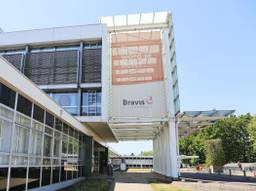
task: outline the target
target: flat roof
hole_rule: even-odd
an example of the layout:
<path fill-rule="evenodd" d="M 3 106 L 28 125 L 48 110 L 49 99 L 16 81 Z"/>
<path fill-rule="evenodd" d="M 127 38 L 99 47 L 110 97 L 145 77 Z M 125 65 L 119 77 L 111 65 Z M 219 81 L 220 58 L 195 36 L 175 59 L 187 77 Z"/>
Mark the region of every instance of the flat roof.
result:
<path fill-rule="evenodd" d="M 30 45 L 35 45 L 49 44 L 62 43 L 79 42 L 82 40 L 94 40 L 101 39 L 103 35 L 107 33 L 107 30 L 105 25 L 99 23 L 97 24 L 81 25 L 73 26 L 57 27 L 37 29 L 19 31 L 9 32 L 0 32 L 0 49 L 3 48 L 19 46 Z"/>

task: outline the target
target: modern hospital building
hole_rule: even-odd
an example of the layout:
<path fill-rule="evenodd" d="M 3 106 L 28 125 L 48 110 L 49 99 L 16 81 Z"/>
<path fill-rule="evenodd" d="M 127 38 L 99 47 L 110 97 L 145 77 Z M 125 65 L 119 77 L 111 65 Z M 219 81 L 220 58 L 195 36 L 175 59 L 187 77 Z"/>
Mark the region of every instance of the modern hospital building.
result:
<path fill-rule="evenodd" d="M 74 183 L 94 173 L 104 173 L 108 162 L 108 150 L 107 143 L 130 140 L 153 140 L 153 168 L 155 172 L 174 178 L 178 178 L 178 125 L 189 126 L 190 119 L 199 119 L 198 123 L 208 124 L 228 115 L 231 111 L 213 111 L 197 113 L 180 112 L 176 57 L 171 13 L 165 12 L 148 13 L 103 17 L 98 24 L 40 29 L 11 32 L 0 32 L 0 190 L 55 190 Z"/>

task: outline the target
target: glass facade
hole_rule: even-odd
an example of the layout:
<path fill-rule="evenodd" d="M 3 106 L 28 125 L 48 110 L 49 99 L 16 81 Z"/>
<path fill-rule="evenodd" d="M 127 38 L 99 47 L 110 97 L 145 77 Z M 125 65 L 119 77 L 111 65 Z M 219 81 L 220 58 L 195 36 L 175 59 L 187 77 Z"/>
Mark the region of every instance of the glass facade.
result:
<path fill-rule="evenodd" d="M 0 190 L 6 190 L 8 184 L 10 190 L 23 190 L 30 189 L 50 184 L 77 178 L 85 175 L 86 166 L 91 166 L 91 163 L 85 163 L 85 158 L 92 157 L 86 155 L 91 153 L 90 148 L 85 145 L 91 138 L 83 134 L 39 106 L 33 103 L 26 98 L 13 91 L 4 85 L 0 83 L 0 177 Z"/>

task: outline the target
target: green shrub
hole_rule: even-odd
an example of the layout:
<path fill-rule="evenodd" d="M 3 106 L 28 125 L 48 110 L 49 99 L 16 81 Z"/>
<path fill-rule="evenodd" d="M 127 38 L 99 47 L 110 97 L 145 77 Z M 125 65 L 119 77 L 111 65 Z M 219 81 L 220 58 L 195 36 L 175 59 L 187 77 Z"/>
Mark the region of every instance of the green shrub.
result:
<path fill-rule="evenodd" d="M 214 166 L 221 166 L 225 164 L 224 152 L 221 139 L 212 139 L 207 141 L 206 140 L 205 147 L 206 165 L 209 166 L 213 165 Z"/>

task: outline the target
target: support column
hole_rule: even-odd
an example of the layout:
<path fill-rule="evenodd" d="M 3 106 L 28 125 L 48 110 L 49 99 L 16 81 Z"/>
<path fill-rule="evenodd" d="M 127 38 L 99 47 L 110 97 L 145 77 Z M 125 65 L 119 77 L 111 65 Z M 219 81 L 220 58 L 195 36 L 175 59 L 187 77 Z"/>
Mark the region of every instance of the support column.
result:
<path fill-rule="evenodd" d="M 153 151 L 154 155 L 153 160 L 153 166 L 154 172 L 155 172 L 159 173 L 159 169 L 160 171 L 159 166 L 160 160 L 160 156 L 159 143 L 158 145 L 159 139 L 159 135 L 158 135 L 154 138 L 153 143 Z"/>
<path fill-rule="evenodd" d="M 164 133 L 165 138 L 166 152 L 166 176 L 170 177 L 171 176 L 170 171 L 171 173 L 171 167 L 170 160 L 171 162 L 170 153 L 170 147 L 171 145 L 169 144 L 170 140 L 169 135 L 169 127 L 165 127 L 165 135 Z"/>
<path fill-rule="evenodd" d="M 169 136 L 170 154 L 170 163 L 171 167 L 170 172 L 171 177 L 176 178 L 178 178 L 178 159 L 177 154 L 178 156 L 177 148 L 176 125 L 176 123 L 174 119 L 170 119 L 168 123 L 169 127 Z"/>

